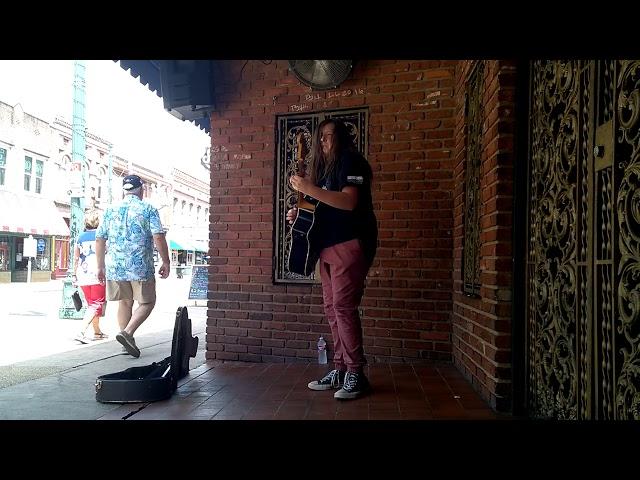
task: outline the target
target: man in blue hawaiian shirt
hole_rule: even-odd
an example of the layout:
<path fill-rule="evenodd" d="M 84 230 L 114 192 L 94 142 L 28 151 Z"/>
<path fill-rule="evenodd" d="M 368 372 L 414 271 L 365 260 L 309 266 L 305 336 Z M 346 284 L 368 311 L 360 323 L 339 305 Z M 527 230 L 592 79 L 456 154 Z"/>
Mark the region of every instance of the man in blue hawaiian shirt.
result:
<path fill-rule="evenodd" d="M 121 203 L 107 207 L 96 234 L 97 277 L 101 283 L 105 283 L 105 252 L 107 248 L 106 263 L 106 296 L 108 301 L 119 301 L 118 322 L 121 331 L 116 335 L 116 339 L 128 353 L 137 358 L 140 353 L 133 336 L 135 331 L 148 317 L 155 305 L 156 299 L 153 250 L 154 242 L 163 262 L 158 271 L 161 278 L 168 278 L 170 269 L 170 262 L 165 234 L 160 221 L 158 210 L 150 204 L 142 200 L 143 195 L 142 180 L 138 175 L 129 175 L 123 178 L 123 188 L 125 196 Z M 140 305 L 132 312 L 134 300 Z"/>

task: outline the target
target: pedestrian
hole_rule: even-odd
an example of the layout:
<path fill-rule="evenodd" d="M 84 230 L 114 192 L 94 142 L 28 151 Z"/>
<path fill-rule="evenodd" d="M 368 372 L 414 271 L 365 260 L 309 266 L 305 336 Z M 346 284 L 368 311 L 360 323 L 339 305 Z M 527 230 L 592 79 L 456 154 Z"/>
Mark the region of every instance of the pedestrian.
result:
<path fill-rule="evenodd" d="M 289 178 L 293 188 L 311 198 L 312 203 L 319 202 L 315 208 L 313 228 L 312 247 L 319 255 L 319 267 L 323 292 L 324 309 L 332 335 L 334 351 L 334 369 L 320 379 L 309 383 L 308 387 L 313 390 L 338 389 L 333 396 L 337 399 L 354 399 L 365 393 L 370 387 L 364 372 L 365 361 L 361 320 L 359 314 L 359 307 L 363 294 L 366 275 L 373 261 L 377 245 L 377 223 L 373 208 L 371 190 L 372 171 L 368 161 L 354 148 L 345 123 L 336 119 L 327 119 L 320 123 L 314 135 L 308 175 L 295 175 Z M 297 216 L 297 207 L 288 210 L 286 218 L 292 224 Z"/>
<path fill-rule="evenodd" d="M 89 209 L 84 216 L 85 231 L 80 234 L 76 240 L 74 251 L 74 270 L 72 280 L 74 287 L 81 287 L 87 302 L 87 307 L 83 318 L 82 329 L 74 339 L 84 344 L 97 340 L 107 339 L 108 335 L 102 332 L 99 323 L 105 303 L 105 285 L 100 283 L 97 276 L 96 243 L 96 229 L 99 225 L 100 215 L 96 209 Z M 90 324 L 93 328 L 93 337 L 87 337 L 86 332 Z"/>
<path fill-rule="evenodd" d="M 154 261 L 154 243 L 160 255 L 162 263 L 158 271 L 161 278 L 166 279 L 170 271 L 170 262 L 165 235 L 157 209 L 143 199 L 143 182 L 138 175 L 126 175 L 123 180 L 124 199 L 118 204 L 106 208 L 103 219 L 96 233 L 97 271 L 98 280 L 104 283 L 106 278 L 106 293 L 108 301 L 119 301 L 117 318 L 120 330 L 115 339 L 124 346 L 125 351 L 136 358 L 140 356 L 140 351 L 135 342 L 134 333 L 148 317 L 155 306 L 156 298 L 156 291 Z M 139 306 L 133 311 L 134 300 Z"/>

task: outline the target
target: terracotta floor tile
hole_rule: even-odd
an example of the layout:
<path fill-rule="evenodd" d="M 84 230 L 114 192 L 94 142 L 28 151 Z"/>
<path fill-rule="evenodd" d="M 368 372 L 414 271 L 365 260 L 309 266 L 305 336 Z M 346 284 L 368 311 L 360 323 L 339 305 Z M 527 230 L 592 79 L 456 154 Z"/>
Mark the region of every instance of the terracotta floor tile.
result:
<path fill-rule="evenodd" d="M 373 364 L 365 367 L 365 372 L 372 385 L 371 391 L 363 397 L 348 401 L 340 401 L 333 398 L 335 390 L 315 391 L 308 389 L 307 383 L 313 379 L 322 378 L 332 367 L 306 363 L 264 364 L 208 361 L 205 368 L 199 367 L 182 380 L 177 395 L 166 401 L 150 404 L 138 411 L 130 406 L 116 408 L 103 418 L 119 418 L 129 415 L 128 419 L 194 419 L 231 420 L 417 420 L 462 419 L 492 420 L 497 416 L 453 365 L 439 363 L 419 365 L 401 364 Z"/>

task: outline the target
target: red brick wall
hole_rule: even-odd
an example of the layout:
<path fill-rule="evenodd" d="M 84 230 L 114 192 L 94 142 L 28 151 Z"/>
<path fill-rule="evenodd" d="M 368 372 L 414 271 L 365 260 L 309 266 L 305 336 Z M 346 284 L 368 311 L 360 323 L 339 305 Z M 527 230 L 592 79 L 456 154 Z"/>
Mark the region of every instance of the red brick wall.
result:
<path fill-rule="evenodd" d="M 287 61 L 232 61 L 220 62 L 215 81 L 218 102 L 211 123 L 212 150 L 210 236 L 213 267 L 210 267 L 206 358 L 211 359 L 253 361 L 307 361 L 316 357 L 316 344 L 319 334 L 329 336 L 329 327 L 323 315 L 320 286 L 272 284 L 275 135 L 276 115 L 367 106 L 369 110 L 369 151 L 365 153 L 374 170 L 373 199 L 379 225 L 379 249 L 369 275 L 361 309 L 368 362 L 381 361 L 421 362 L 430 359 L 451 360 L 451 330 L 453 247 L 453 157 L 456 104 L 453 94 L 456 61 L 359 61 L 348 79 L 335 90 L 316 92 L 301 84 L 288 69 Z"/>
<path fill-rule="evenodd" d="M 484 133 L 480 177 L 480 298 L 472 298 L 464 295 L 462 273 L 465 197 L 465 138 L 464 97 L 470 72 L 475 62 L 463 61 L 457 66 L 455 75 L 457 108 L 456 112 L 454 190 L 454 221 L 453 250 L 454 255 L 452 337 L 454 363 L 489 403 L 498 410 L 508 410 L 511 393 L 510 366 L 511 343 L 512 247 L 512 174 L 514 149 L 515 95 L 515 63 L 503 61 L 486 61 L 484 83 Z"/>

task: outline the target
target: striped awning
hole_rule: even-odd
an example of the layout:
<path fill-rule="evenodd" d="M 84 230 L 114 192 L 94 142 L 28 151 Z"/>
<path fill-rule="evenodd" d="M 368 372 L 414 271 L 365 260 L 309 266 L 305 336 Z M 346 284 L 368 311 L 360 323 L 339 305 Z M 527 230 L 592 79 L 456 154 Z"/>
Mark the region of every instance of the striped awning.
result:
<path fill-rule="evenodd" d="M 26 193 L 17 194 L 13 192 L 0 190 L 0 232 L 6 232 L 45 235 L 51 235 L 69 237 L 70 233 L 67 225 L 57 208 L 51 200 Z"/>

